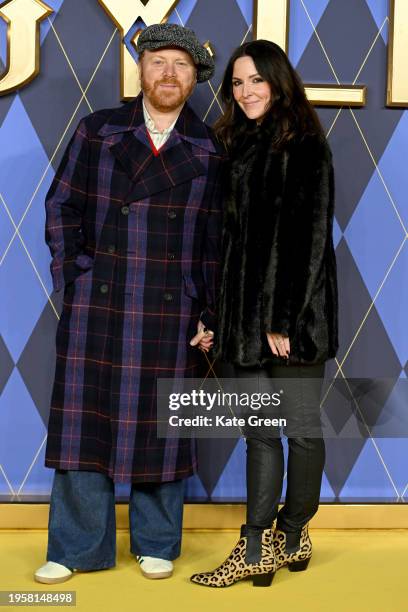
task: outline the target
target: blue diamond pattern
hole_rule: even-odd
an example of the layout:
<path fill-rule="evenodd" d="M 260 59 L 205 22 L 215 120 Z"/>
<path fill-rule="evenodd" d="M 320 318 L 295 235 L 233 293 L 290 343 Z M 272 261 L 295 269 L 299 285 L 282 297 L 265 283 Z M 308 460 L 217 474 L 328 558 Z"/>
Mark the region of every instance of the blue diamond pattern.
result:
<path fill-rule="evenodd" d="M 15 492 L 17 493 L 32 462 L 46 435 L 46 431 L 31 398 L 17 369 L 14 369 L 0 398 L 0 462 Z M 0 493 L 9 493 L 8 489 L 4 483 L 0 481 Z"/>
<path fill-rule="evenodd" d="M 408 259 L 407 240 L 388 277 L 385 285 L 376 302 L 376 307 L 382 319 L 388 335 L 399 358 L 402 366 L 408 361 L 408 335 L 406 331 L 406 320 L 408 309 L 408 288 L 407 281 Z"/>
<path fill-rule="evenodd" d="M 195 7 L 197 0 L 180 0 L 180 1 L 170 15 L 168 19 L 168 23 L 174 23 L 180 25 L 185 25 Z"/>
<path fill-rule="evenodd" d="M 318 32 L 318 24 L 322 15 L 326 9 L 330 0 L 303 0 L 303 3 L 299 1 L 292 3 L 290 14 L 289 49 L 289 57 L 294 66 L 297 65 L 305 49 L 314 33 L 313 24 Z"/>
<path fill-rule="evenodd" d="M 187 500 L 191 499 L 196 501 L 201 500 L 208 500 L 208 495 L 204 487 L 198 474 L 195 475 L 187 479 L 186 483 L 185 496 Z"/>
<path fill-rule="evenodd" d="M 321 488 L 320 495 L 320 500 L 325 502 L 334 501 L 335 497 L 335 494 L 325 473 L 326 472 L 323 472 Z"/>
<path fill-rule="evenodd" d="M 373 299 L 394 257 L 404 238 L 403 228 L 398 220 L 388 196 L 377 172 L 375 171 L 344 233 L 345 238 L 370 294 Z"/>
<path fill-rule="evenodd" d="M 334 246 L 336 249 L 340 241 L 343 236 L 343 234 L 339 225 L 336 218 L 334 219 L 333 228 L 333 240 Z"/>
<path fill-rule="evenodd" d="M 14 101 L 0 129 L 0 190 L 10 211 L 17 226 L 21 218 L 49 161 L 24 107 L 18 95 Z"/>
<path fill-rule="evenodd" d="M 352 500 L 362 496 L 368 500 L 373 499 L 378 499 L 397 500 L 399 493 L 393 483 L 393 480 L 388 473 L 381 459 L 381 455 L 377 451 L 373 440 L 368 439 L 365 444 L 349 475 L 346 483 L 343 487 L 340 493 L 340 499 L 346 501 L 350 499 Z"/>
<path fill-rule="evenodd" d="M 401 497 L 408 482 L 408 476 L 406 462 L 400 459 L 408 456 L 408 439 L 406 438 L 376 438 L 376 443 L 386 465 L 392 479 Z"/>
<path fill-rule="evenodd" d="M 46 194 L 48 190 L 54 174 L 51 166 L 47 172 L 45 177 L 20 227 L 20 233 L 43 284 L 50 295 L 52 288 L 52 281 L 50 271 L 50 265 L 51 257 L 48 247 L 45 242 L 45 234 L 44 230 L 45 224 L 45 207 L 44 203 Z"/>
<path fill-rule="evenodd" d="M 13 241 L 7 256 L 0 268 L 0 286 L 7 287 L 7 291 L 3 291 L 0 303 L 0 327 L 3 338 L 15 362 L 17 362 L 32 331 L 47 301 L 47 297 L 29 260 L 18 238 Z"/>
<path fill-rule="evenodd" d="M 14 229 L 9 216 L 5 208 L 3 203 L 0 198 L 0 262 L 3 258 L 6 250 L 14 233 Z"/>
<path fill-rule="evenodd" d="M 384 21 L 388 15 L 388 3 L 383 0 L 365 0 L 369 8 L 378 27 L 380 29 Z M 381 34 L 385 43 L 387 43 L 388 39 L 388 23 L 387 21 L 382 30 Z"/>
<path fill-rule="evenodd" d="M 13 371 L 15 365 L 0 333 L 0 394 L 2 393 L 8 380 L 10 376 Z"/>
<path fill-rule="evenodd" d="M 380 170 L 388 187 L 399 214 L 406 228 L 408 228 L 408 174 L 407 170 L 408 148 L 408 112 L 404 112 L 378 164 Z"/>
<path fill-rule="evenodd" d="M 54 473 L 54 469 L 46 468 L 44 467 L 46 443 L 42 440 L 40 444 L 42 445 L 33 465 L 24 480 L 20 485 L 20 494 L 22 497 L 30 495 L 41 496 L 47 496 L 51 490 Z"/>
<path fill-rule="evenodd" d="M 248 27 L 252 24 L 253 20 L 253 4 L 252 0 L 237 0 L 237 3 L 248 26 Z"/>
<path fill-rule="evenodd" d="M 234 449 L 212 493 L 212 499 L 215 501 L 226 498 L 234 499 L 236 501 L 241 501 L 246 499 L 246 484 L 245 465 L 246 447 L 244 439 L 240 439 Z"/>
<path fill-rule="evenodd" d="M 45 39 L 51 28 L 50 22 L 53 23 L 59 12 L 63 4 L 64 0 L 46 0 L 46 4 L 54 11 L 50 16 L 41 22 L 40 31 L 40 39 L 41 45 Z"/>
<path fill-rule="evenodd" d="M 372 437 L 383 438 L 405 439 L 405 444 L 408 444 L 408 412 L 407 408 L 408 402 L 408 383 L 399 377 L 386 402 L 381 417 L 371 429 Z"/>

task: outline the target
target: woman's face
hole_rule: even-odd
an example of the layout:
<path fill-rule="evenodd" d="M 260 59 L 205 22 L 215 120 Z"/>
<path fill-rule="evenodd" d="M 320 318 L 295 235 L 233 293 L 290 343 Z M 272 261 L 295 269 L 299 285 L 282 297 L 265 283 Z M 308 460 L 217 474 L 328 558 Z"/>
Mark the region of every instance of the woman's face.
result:
<path fill-rule="evenodd" d="M 252 57 L 244 56 L 235 61 L 233 69 L 232 86 L 233 95 L 235 100 L 248 118 L 255 120 L 261 119 L 268 110 L 271 100 L 271 89 L 269 83 L 264 80 L 258 73 Z"/>

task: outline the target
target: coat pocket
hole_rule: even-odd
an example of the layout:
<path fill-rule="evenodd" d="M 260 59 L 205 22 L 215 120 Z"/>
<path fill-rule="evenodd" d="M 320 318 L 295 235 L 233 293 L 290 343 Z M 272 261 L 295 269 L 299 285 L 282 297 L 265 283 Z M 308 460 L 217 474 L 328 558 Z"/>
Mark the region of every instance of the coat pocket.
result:
<path fill-rule="evenodd" d="M 89 284 L 93 282 L 93 269 L 92 267 L 85 270 L 80 270 L 75 277 L 65 284 L 64 289 L 64 298 L 70 296 L 70 300 L 74 300 L 74 296 L 77 294 L 79 295 L 83 292 L 85 288 L 88 288 Z"/>
<path fill-rule="evenodd" d="M 65 288 L 72 286 L 76 281 L 84 276 L 88 272 L 93 269 L 94 261 L 91 257 L 85 254 L 79 254 L 75 260 L 69 263 L 69 267 L 67 266 L 64 274 L 65 276 Z"/>
<path fill-rule="evenodd" d="M 203 280 L 197 280 L 190 276 L 183 273 L 184 287 L 184 291 L 187 296 L 197 300 L 201 303 L 205 302 L 205 285 Z"/>

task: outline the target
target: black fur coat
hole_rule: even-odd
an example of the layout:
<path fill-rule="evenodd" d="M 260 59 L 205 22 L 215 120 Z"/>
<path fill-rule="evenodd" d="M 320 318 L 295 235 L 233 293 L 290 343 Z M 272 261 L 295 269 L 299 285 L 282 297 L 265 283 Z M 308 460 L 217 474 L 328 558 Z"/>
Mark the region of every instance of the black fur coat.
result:
<path fill-rule="evenodd" d="M 227 181 L 227 196 L 223 232 L 223 263 L 218 310 L 218 328 L 216 338 L 215 355 L 225 361 L 242 366 L 262 365 L 267 362 L 285 363 L 284 359 L 273 355 L 267 342 L 266 332 L 282 333 L 289 336 L 291 348 L 289 364 L 317 364 L 335 356 L 338 346 L 337 288 L 336 263 L 332 237 L 334 206 L 334 181 L 331 151 L 325 137 L 316 135 L 307 135 L 301 140 L 294 140 L 281 152 L 271 145 L 272 129 L 261 126 L 243 140 L 239 149 L 231 156 Z"/>

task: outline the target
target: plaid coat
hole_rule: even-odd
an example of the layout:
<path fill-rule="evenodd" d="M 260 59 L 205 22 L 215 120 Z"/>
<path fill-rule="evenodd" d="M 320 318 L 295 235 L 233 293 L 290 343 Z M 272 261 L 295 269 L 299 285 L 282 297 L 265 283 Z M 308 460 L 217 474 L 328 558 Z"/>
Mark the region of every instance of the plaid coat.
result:
<path fill-rule="evenodd" d="M 52 255 L 51 270 L 55 291 L 64 290 L 63 308 L 56 334 L 57 358 L 48 429 L 45 465 L 57 469 L 98 471 L 107 474 L 116 482 L 163 482 L 187 477 L 193 473 L 196 461 L 194 444 L 191 440 L 159 439 L 156 435 L 156 382 L 158 377 L 172 378 L 195 376 L 202 356 L 199 350 L 190 346 L 189 341 L 195 333 L 200 315 L 205 324 L 210 324 L 215 300 L 219 254 L 220 216 L 220 181 L 223 153 L 207 126 L 185 105 L 169 138 L 158 154 L 152 151 L 144 122 L 141 93 L 135 100 L 117 109 L 97 111 L 81 121 L 70 142 L 46 198 L 46 240 Z"/>

